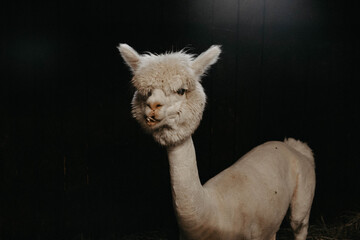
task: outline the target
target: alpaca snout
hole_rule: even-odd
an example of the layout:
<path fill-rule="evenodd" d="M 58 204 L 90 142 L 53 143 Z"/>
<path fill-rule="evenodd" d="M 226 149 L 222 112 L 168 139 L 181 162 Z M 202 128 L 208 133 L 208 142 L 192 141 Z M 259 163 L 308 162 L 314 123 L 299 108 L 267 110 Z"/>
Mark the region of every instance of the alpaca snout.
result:
<path fill-rule="evenodd" d="M 147 103 L 147 107 L 148 107 L 153 111 L 160 110 L 160 109 L 163 105 L 159 102 L 155 101 L 157 102 L 149 102 Z"/>

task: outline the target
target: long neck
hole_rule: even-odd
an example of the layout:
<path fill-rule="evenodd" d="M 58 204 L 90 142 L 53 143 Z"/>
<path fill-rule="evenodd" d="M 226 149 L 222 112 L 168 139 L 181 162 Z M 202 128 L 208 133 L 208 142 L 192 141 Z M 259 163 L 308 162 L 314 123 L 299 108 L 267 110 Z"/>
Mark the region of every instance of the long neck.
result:
<path fill-rule="evenodd" d="M 202 221 L 207 214 L 206 210 L 207 200 L 207 196 L 206 192 L 202 186 L 199 178 L 196 160 L 195 148 L 191 136 L 177 146 L 167 147 L 170 169 L 171 182 L 174 205 L 179 223 L 184 228 L 193 229 L 201 226 Z"/>

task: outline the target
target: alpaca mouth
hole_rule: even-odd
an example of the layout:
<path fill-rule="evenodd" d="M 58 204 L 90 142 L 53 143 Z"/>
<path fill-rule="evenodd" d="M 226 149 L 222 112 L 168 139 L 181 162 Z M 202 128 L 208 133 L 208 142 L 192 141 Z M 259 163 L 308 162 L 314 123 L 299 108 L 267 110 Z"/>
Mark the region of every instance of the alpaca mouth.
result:
<path fill-rule="evenodd" d="M 157 124 L 159 122 L 161 122 L 159 120 L 155 119 L 156 118 L 150 116 L 146 116 L 145 119 L 148 126 L 153 126 Z"/>

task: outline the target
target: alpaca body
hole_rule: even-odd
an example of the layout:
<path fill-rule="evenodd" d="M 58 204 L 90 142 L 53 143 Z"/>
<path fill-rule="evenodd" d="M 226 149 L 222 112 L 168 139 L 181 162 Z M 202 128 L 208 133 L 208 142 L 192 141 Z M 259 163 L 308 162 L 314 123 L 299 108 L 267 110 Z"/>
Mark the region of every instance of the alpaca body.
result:
<path fill-rule="evenodd" d="M 152 135 L 156 141 L 167 148 L 170 168 L 171 183 L 174 207 L 180 230 L 180 239 L 197 240 L 226 240 L 249 239 L 262 240 L 275 239 L 276 234 L 287 211 L 290 206 L 290 221 L 296 240 L 306 240 L 310 211 L 315 189 L 315 178 L 314 161 L 311 149 L 305 144 L 290 138 L 282 142 L 275 141 L 265 143 L 255 148 L 245 155 L 232 165 L 202 185 L 199 178 L 194 145 L 191 136 L 200 123 L 206 100 L 205 94 L 200 82 L 201 77 L 211 65 L 216 62 L 221 51 L 218 46 L 213 46 L 195 58 L 191 55 L 181 52 L 158 55 L 151 54 L 139 55 L 136 51 L 126 44 L 121 44 L 119 48 L 121 55 L 134 74 L 132 82 L 136 89 L 132 102 L 132 113 L 134 117 L 146 131 Z"/>
<path fill-rule="evenodd" d="M 298 151 L 284 142 L 273 141 L 265 143 L 255 148 L 245 155 L 232 165 L 205 183 L 202 189 L 198 179 L 194 147 L 188 146 L 192 144 L 190 140 L 176 147 L 178 156 L 169 153 L 170 169 L 174 203 L 179 223 L 183 226 L 182 231 L 183 239 L 265 239 L 274 238 L 287 211 L 291 206 L 291 223 L 296 232 L 297 239 L 304 239 L 307 233 L 307 228 L 314 189 L 313 183 L 315 180 L 313 159 Z M 307 179 L 308 185 L 298 184 Z M 303 143 L 297 142 L 299 146 Z M 302 205 L 299 209 L 299 202 Z"/>

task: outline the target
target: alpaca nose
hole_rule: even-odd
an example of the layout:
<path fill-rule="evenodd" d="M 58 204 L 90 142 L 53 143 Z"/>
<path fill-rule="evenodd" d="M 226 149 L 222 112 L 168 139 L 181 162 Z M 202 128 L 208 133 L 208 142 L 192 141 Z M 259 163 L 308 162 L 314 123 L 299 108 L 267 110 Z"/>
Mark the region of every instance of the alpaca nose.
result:
<path fill-rule="evenodd" d="M 147 105 L 151 110 L 156 111 L 154 110 L 159 110 L 163 105 L 161 103 L 157 102 L 150 102 L 152 103 L 148 103 Z"/>

